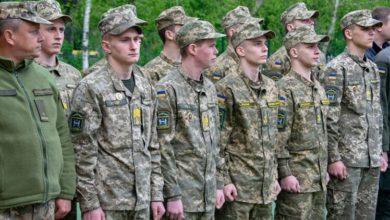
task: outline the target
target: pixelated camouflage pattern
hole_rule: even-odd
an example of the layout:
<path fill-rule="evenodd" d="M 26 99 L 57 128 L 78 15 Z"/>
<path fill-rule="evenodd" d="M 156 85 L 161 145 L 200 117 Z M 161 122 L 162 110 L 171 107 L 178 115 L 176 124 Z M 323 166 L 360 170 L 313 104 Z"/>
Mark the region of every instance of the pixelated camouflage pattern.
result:
<path fill-rule="evenodd" d="M 216 90 L 212 82 L 203 76 L 200 81 L 195 81 L 189 78 L 182 68 L 177 68 L 157 83 L 156 88 L 158 95 L 158 133 L 161 150 L 161 166 L 164 179 L 164 197 L 169 200 L 175 198 L 181 198 L 185 212 L 206 212 L 214 210 L 215 205 L 216 189 L 223 189 L 223 182 L 221 177 L 218 173 L 223 163 L 219 156 L 219 150 L 218 146 L 219 140 L 219 121 Z M 165 118 L 165 123 L 159 123 L 164 121 Z"/>
<path fill-rule="evenodd" d="M 162 191 L 163 181 L 160 168 L 160 152 L 157 140 L 155 107 L 156 103 L 155 92 L 148 80 L 143 77 L 138 67 L 133 64 L 133 76 L 135 80 L 135 87 L 132 93 L 127 89 L 109 65 L 107 65 L 83 78 L 74 92 L 72 103 L 71 127 L 76 154 L 76 167 L 78 178 L 77 187 L 78 199 L 83 212 L 101 207 L 105 210 L 141 210 L 149 207 L 150 200 L 155 201 L 162 201 Z M 73 114 L 82 115 L 82 125 L 80 130 L 76 130 L 72 124 Z"/>
<path fill-rule="evenodd" d="M 25 220 L 29 219 L 38 220 L 50 220 L 55 219 L 55 204 L 54 200 L 51 200 L 45 203 L 29 205 L 6 209 L 4 210 L 0 210 L 0 220 Z"/>
<path fill-rule="evenodd" d="M 287 74 L 291 67 L 289 56 L 288 56 L 286 48 L 282 45 L 276 52 L 271 55 L 267 61 L 266 70 L 264 74 L 273 79 L 276 81 L 280 80 L 283 76 Z M 312 69 L 314 71 L 316 76 L 318 76 L 325 70 L 326 66 L 326 58 L 325 54 L 321 51 L 320 50 L 320 55 L 318 65 Z"/>
<path fill-rule="evenodd" d="M 204 71 L 204 75 L 214 82 L 214 83 L 218 81 L 223 78 L 230 73 L 235 71 L 236 70 L 236 66 L 239 66 L 240 62 L 238 55 L 236 54 L 234 49 L 232 46 L 228 46 L 225 52 L 218 56 L 215 63 L 209 68 Z"/>
<path fill-rule="evenodd" d="M 0 5 L 0 19 L 20 19 L 40 24 L 50 24 L 52 23 L 40 17 L 39 16 L 36 12 L 34 6 L 35 8 L 35 2 L 1 2 Z"/>
<path fill-rule="evenodd" d="M 311 26 L 304 25 L 295 28 L 287 33 L 284 38 L 284 45 L 286 49 L 287 50 L 292 49 L 291 48 L 300 43 L 314 43 L 325 42 L 329 41 L 329 37 L 326 35 L 317 35 L 313 27 Z"/>
<path fill-rule="evenodd" d="M 106 220 L 128 220 L 132 219 L 143 220 L 151 220 L 150 215 L 150 209 L 148 208 L 137 211 L 131 211 L 127 210 L 119 211 L 106 210 L 104 211 Z"/>
<path fill-rule="evenodd" d="M 277 176 L 276 150 L 277 128 L 277 119 L 279 103 L 279 90 L 273 81 L 267 77 L 263 76 L 259 73 L 259 83 L 254 83 L 247 78 L 242 70 L 237 66 L 235 70 L 224 78 L 216 83 L 218 94 L 221 133 L 220 150 L 225 162 L 223 170 L 224 184 L 226 185 L 231 183 L 236 186 L 238 194 L 236 201 L 250 203 L 263 204 L 267 204 L 275 200 L 277 196 L 273 193 Z"/>
<path fill-rule="evenodd" d="M 56 85 L 60 93 L 61 102 L 64 109 L 66 118 L 69 118 L 71 111 L 71 101 L 73 94 L 73 92 L 76 87 L 76 86 L 81 79 L 82 77 L 80 72 L 76 69 L 70 65 L 58 60 L 57 61 L 58 64 L 54 67 L 51 67 L 40 64 L 44 67 L 49 70 L 53 77 Z"/>
<path fill-rule="evenodd" d="M 319 82 L 317 81 L 312 72 L 311 81 L 306 79 L 291 69 L 287 75 L 278 81 L 278 87 L 282 90 L 285 95 L 285 105 L 283 109 L 284 119 L 284 123 L 280 122 L 279 129 L 278 141 L 279 148 L 283 150 L 278 157 L 278 165 L 279 177 L 282 178 L 292 175 L 296 177 L 300 185 L 301 193 L 315 192 L 320 191 L 326 191 L 326 179 L 328 160 L 327 149 L 328 145 L 327 140 L 326 119 L 329 103 L 325 91 Z"/>
<path fill-rule="evenodd" d="M 109 10 L 102 15 L 98 25 L 98 27 L 101 33 L 104 34 L 108 33 L 114 35 L 118 35 L 122 33 L 128 29 L 132 27 L 137 27 L 142 26 L 147 24 L 147 22 L 143 20 L 138 18 L 134 12 L 135 9 L 133 7 L 124 5 L 125 6 L 120 6 Z"/>
<path fill-rule="evenodd" d="M 198 20 L 194 20 L 185 24 L 182 28 L 180 28 L 176 35 L 176 41 L 180 48 L 183 48 L 188 45 L 197 41 L 207 39 L 213 39 L 220 38 L 225 36 L 224 34 L 218 33 L 215 30 L 215 29 L 212 24 L 207 21 Z"/>
<path fill-rule="evenodd" d="M 344 180 L 339 180 L 335 178 L 332 178 L 328 185 L 327 198 L 326 202 L 327 208 L 327 219 L 332 220 L 341 220 L 348 219 L 355 220 L 366 219 L 373 220 L 375 219 L 378 190 L 379 175 L 380 175 L 379 167 L 375 168 L 359 168 L 347 167 L 348 177 Z"/>
<path fill-rule="evenodd" d="M 319 12 L 317 11 L 308 10 L 305 3 L 303 2 L 299 2 L 293 5 L 292 5 L 288 8 L 281 14 L 281 18 L 280 18 L 283 25 L 285 25 L 294 21 L 295 20 L 302 20 L 312 18 L 316 18 L 319 16 Z"/>
<path fill-rule="evenodd" d="M 57 1 L 53 0 L 41 0 L 36 3 L 36 11 L 39 16 L 49 21 L 52 21 L 60 18 L 64 19 L 64 22 L 71 22 L 72 20 L 72 18 L 70 16 L 62 14 L 61 8 L 59 3 Z"/>
<path fill-rule="evenodd" d="M 373 18 L 372 15 L 371 10 L 357 10 L 348 13 L 342 17 L 340 21 L 340 25 L 341 29 L 343 29 L 353 24 L 355 24 L 364 27 L 378 26 L 382 26 L 382 22 Z"/>
<path fill-rule="evenodd" d="M 235 48 L 243 42 L 243 41 L 256 38 L 263 36 L 264 36 L 268 39 L 271 39 L 275 37 L 275 33 L 273 31 L 267 30 L 261 30 L 260 24 L 258 22 L 254 22 L 252 18 L 252 22 L 249 18 L 248 21 L 244 23 L 240 26 L 237 29 L 233 34 L 231 40 L 232 47 Z"/>
<path fill-rule="evenodd" d="M 197 20 L 197 18 L 186 16 L 186 14 L 182 6 L 175 6 L 161 12 L 159 16 L 158 16 L 156 20 L 157 30 L 161 30 L 172 25 L 183 25 L 188 22 L 193 20 Z"/>
<path fill-rule="evenodd" d="M 91 73 L 99 70 L 107 65 L 107 61 L 106 57 L 104 57 L 98 61 L 91 66 L 87 69 L 83 71 L 83 75 L 84 77 L 90 74 Z"/>
<path fill-rule="evenodd" d="M 181 63 L 180 61 L 175 61 L 170 59 L 162 52 L 161 51 L 160 55 L 148 62 L 144 67 L 145 71 L 146 69 L 145 74 L 149 74 L 148 78 L 150 78 L 152 83 L 154 84 L 156 83 L 166 75 L 173 69 L 178 67 Z"/>
<path fill-rule="evenodd" d="M 221 25 L 225 29 L 229 28 L 235 25 L 245 23 L 248 17 L 251 17 L 256 20 L 261 25 L 264 19 L 260 18 L 256 18 L 252 17 L 249 10 L 248 7 L 242 6 L 237 6 L 236 8 L 226 13 L 227 14 L 223 17 Z"/>
<path fill-rule="evenodd" d="M 321 76 L 321 80 L 331 103 L 329 110 L 327 122 L 328 132 L 328 142 L 329 164 L 341 160 L 348 166 L 353 167 L 379 167 L 382 142 L 382 112 L 380 102 L 380 79 L 376 64 L 369 60 L 364 61 L 353 55 L 346 49 L 343 53 L 338 56 L 328 63 L 326 72 Z"/>
<path fill-rule="evenodd" d="M 231 202 L 226 201 L 222 209 L 217 211 L 221 213 L 221 216 L 216 216 L 216 220 L 236 220 L 240 219 L 246 220 L 250 220 L 254 219 L 259 220 L 269 220 L 273 219 L 273 203 L 265 204 L 258 204 L 239 202 L 235 201 Z"/>
<path fill-rule="evenodd" d="M 325 219 L 326 201 L 326 191 L 321 191 L 309 193 L 298 193 L 300 194 L 285 192 L 284 191 L 280 193 L 276 202 L 275 218 L 276 220 L 299 219 L 303 220 L 316 219 L 316 220 Z"/>

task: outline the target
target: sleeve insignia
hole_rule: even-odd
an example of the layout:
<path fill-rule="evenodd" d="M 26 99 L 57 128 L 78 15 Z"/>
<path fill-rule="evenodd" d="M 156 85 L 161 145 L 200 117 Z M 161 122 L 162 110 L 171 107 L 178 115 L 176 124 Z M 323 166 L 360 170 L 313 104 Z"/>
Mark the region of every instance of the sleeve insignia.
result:
<path fill-rule="evenodd" d="M 170 114 L 169 112 L 161 111 L 163 112 L 158 112 L 157 115 L 157 128 L 158 130 L 162 130 L 169 129 L 170 127 Z"/>
<path fill-rule="evenodd" d="M 84 115 L 82 113 L 76 112 L 72 112 L 69 119 L 69 123 L 70 131 L 73 133 L 77 133 L 82 131 L 84 124 Z"/>
<path fill-rule="evenodd" d="M 279 66 L 282 65 L 282 61 L 278 59 L 278 60 L 275 61 L 274 64 Z"/>
<path fill-rule="evenodd" d="M 287 122 L 286 120 L 287 116 L 285 111 L 280 111 L 278 112 L 277 121 L 277 128 L 280 129 L 284 129 L 286 126 Z"/>
<path fill-rule="evenodd" d="M 214 80 L 220 80 L 222 77 L 221 73 L 217 71 L 215 71 L 215 73 L 214 71 L 212 75 L 213 79 Z"/>
<path fill-rule="evenodd" d="M 157 97 L 160 98 L 165 98 L 166 96 L 166 90 L 158 90 L 157 93 Z"/>
<path fill-rule="evenodd" d="M 328 99 L 331 104 L 336 102 L 338 97 L 338 88 L 333 86 L 327 86 L 325 87 L 326 95 Z"/>

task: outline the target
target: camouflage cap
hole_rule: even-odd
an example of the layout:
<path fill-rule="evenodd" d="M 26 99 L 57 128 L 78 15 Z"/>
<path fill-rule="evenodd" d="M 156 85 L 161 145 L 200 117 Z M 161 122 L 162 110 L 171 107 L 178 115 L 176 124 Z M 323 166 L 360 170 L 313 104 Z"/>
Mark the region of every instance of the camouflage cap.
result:
<path fill-rule="evenodd" d="M 138 18 L 134 12 L 135 10 L 135 6 L 127 5 L 123 5 L 109 10 L 101 16 L 100 23 L 99 21 L 98 27 L 102 34 L 108 33 L 112 35 L 118 35 L 122 33 L 128 29 L 134 27 L 138 27 L 137 31 L 141 32 L 140 26 L 147 24 L 147 22 L 143 20 Z"/>
<path fill-rule="evenodd" d="M 372 18 L 372 15 L 370 10 L 358 10 L 350 12 L 343 16 L 340 23 L 341 28 L 343 29 L 353 24 L 355 24 L 363 27 L 382 26 L 382 22 L 378 20 Z"/>
<path fill-rule="evenodd" d="M 232 38 L 232 46 L 235 48 L 240 45 L 243 41 L 256 38 L 263 36 L 264 36 L 268 39 L 271 39 L 275 37 L 275 33 L 273 31 L 267 30 L 261 30 L 260 24 L 257 22 L 252 22 L 254 21 L 245 23 L 239 27 L 235 33 L 233 33 Z"/>
<path fill-rule="evenodd" d="M 309 26 L 300 26 L 296 28 L 287 33 L 285 37 L 284 38 L 284 46 L 285 46 L 287 50 L 291 48 L 300 43 L 314 43 L 325 42 L 329 41 L 329 37 L 326 35 L 317 35 L 313 27 Z"/>
<path fill-rule="evenodd" d="M 193 20 L 197 20 L 198 18 L 191 17 L 187 16 L 184 10 L 181 6 L 175 6 L 161 12 L 157 19 L 155 20 L 157 25 L 157 30 L 161 30 L 172 25 L 184 25 L 184 24 Z"/>
<path fill-rule="evenodd" d="M 71 22 L 72 20 L 72 18 L 70 16 L 62 14 L 61 7 L 60 9 L 60 5 L 57 1 L 53 0 L 43 0 L 36 3 L 36 12 L 43 18 L 47 20 L 51 21 L 62 18 L 64 21 L 65 22 Z"/>
<path fill-rule="evenodd" d="M 229 28 L 237 24 L 243 23 L 248 19 L 246 18 L 250 17 L 256 20 L 261 24 L 263 21 L 263 19 L 262 18 L 258 18 L 252 17 L 250 13 L 248 8 L 244 6 L 239 6 L 234 9 L 226 13 L 222 20 L 222 27 L 225 29 Z"/>
<path fill-rule="evenodd" d="M 33 2 L 1 2 L 0 5 L 0 20 L 5 19 L 20 19 L 31 22 L 41 24 L 50 24 L 52 23 L 42 18 L 35 12 L 35 3 Z"/>
<path fill-rule="evenodd" d="M 207 39 L 214 39 L 226 36 L 224 34 L 218 33 L 215 30 L 212 24 L 206 21 L 199 20 L 195 20 L 187 23 L 181 28 L 179 30 L 177 33 L 176 38 L 177 43 L 181 49 L 188 45 L 197 41 Z"/>
<path fill-rule="evenodd" d="M 308 10 L 305 3 L 301 2 L 300 2 L 291 6 L 284 11 L 281 16 L 281 22 L 285 25 L 294 21 L 295 20 L 302 20 L 312 18 L 316 18 L 319 16 L 319 12 L 314 10 Z"/>

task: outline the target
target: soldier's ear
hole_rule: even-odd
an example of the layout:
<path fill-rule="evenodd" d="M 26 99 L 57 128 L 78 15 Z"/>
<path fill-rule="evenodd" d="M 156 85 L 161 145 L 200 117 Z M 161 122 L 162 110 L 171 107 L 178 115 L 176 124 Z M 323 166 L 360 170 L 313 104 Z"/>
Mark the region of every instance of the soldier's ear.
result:
<path fill-rule="evenodd" d="M 111 54 L 111 51 L 110 42 L 106 40 L 102 40 L 101 44 L 102 48 L 106 54 Z"/>
<path fill-rule="evenodd" d="M 14 46 L 15 44 L 15 36 L 14 31 L 11 30 L 11 29 L 7 29 L 3 31 L 3 35 L 6 42 L 11 45 Z"/>
<path fill-rule="evenodd" d="M 235 50 L 238 56 L 241 57 L 245 57 L 246 53 L 245 52 L 245 48 L 241 46 L 241 44 L 238 46 L 237 46 Z"/>
<path fill-rule="evenodd" d="M 289 32 L 295 28 L 295 27 L 292 23 L 288 23 L 286 26 L 287 31 Z"/>
<path fill-rule="evenodd" d="M 175 33 L 174 32 L 170 30 L 166 30 L 165 33 L 165 39 L 169 39 L 170 41 L 174 41 L 175 39 Z"/>
<path fill-rule="evenodd" d="M 187 50 L 187 54 L 194 56 L 195 56 L 195 55 L 197 51 L 197 45 L 194 43 L 192 43 L 188 45 L 186 49 Z"/>
<path fill-rule="evenodd" d="M 299 56 L 298 49 L 295 47 L 292 48 L 288 50 L 290 51 L 288 53 L 291 58 L 297 58 Z"/>
<path fill-rule="evenodd" d="M 344 29 L 344 35 L 345 39 L 350 40 L 351 40 L 353 35 L 352 32 L 352 28 L 348 27 Z"/>

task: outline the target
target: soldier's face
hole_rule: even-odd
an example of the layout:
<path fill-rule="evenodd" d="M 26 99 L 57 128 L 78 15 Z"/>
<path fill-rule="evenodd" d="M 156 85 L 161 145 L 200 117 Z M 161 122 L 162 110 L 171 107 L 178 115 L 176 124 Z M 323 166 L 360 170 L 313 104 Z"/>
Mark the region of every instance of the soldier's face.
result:
<path fill-rule="evenodd" d="M 41 45 L 43 40 L 42 36 L 40 32 L 40 25 L 35 23 L 25 21 L 21 21 L 19 27 L 13 32 L 14 40 L 13 38 L 14 46 L 14 51 L 21 60 L 26 59 L 32 59 L 38 57 L 41 51 Z"/>
<path fill-rule="evenodd" d="M 387 19 L 383 24 L 383 26 L 379 29 L 381 29 L 381 33 L 380 33 L 382 37 L 385 41 L 390 41 L 390 14 L 387 18 Z"/>
<path fill-rule="evenodd" d="M 287 26 L 289 32 L 290 30 L 291 32 L 291 30 L 301 26 L 310 26 L 314 27 L 315 23 L 315 20 L 312 18 L 308 18 L 310 19 L 297 19 L 295 20 Z"/>
<path fill-rule="evenodd" d="M 351 26 L 353 27 L 347 28 L 351 31 L 350 32 L 349 38 L 353 44 L 357 47 L 363 49 L 371 48 L 374 40 L 375 30 L 374 32 L 374 27 L 363 27 L 356 25 Z"/>
<path fill-rule="evenodd" d="M 218 51 L 216 47 L 215 40 L 213 39 L 205 39 L 207 40 L 202 40 L 200 43 L 196 44 L 196 51 L 195 58 L 197 61 L 204 69 L 209 67 L 213 64 L 215 63 L 217 52 L 218 54 Z"/>
<path fill-rule="evenodd" d="M 58 54 L 61 50 L 61 49 L 64 39 L 65 24 L 63 20 L 63 19 L 60 18 L 50 22 L 54 23 L 50 25 L 41 25 L 41 31 L 44 41 L 43 39 L 42 46 L 42 53 L 44 53 L 48 55 L 54 55 Z"/>
<path fill-rule="evenodd" d="M 320 54 L 320 50 L 317 43 L 300 43 L 295 47 L 297 51 L 297 58 L 300 62 L 303 65 L 308 68 L 311 68 L 317 65 L 319 58 Z"/>
<path fill-rule="evenodd" d="M 118 62 L 123 64 L 130 65 L 138 62 L 140 54 L 140 48 L 142 40 L 142 35 L 137 32 L 135 28 L 131 28 L 119 35 L 111 35 L 107 41 L 106 39 L 106 46 L 105 51 L 114 59 Z"/>
<path fill-rule="evenodd" d="M 238 47 L 242 47 L 242 55 L 243 55 L 241 59 L 244 59 L 249 63 L 255 66 L 258 66 L 262 64 L 265 64 L 267 59 L 268 53 L 267 41 L 266 37 L 262 36 L 254 39 L 246 40 Z"/>

